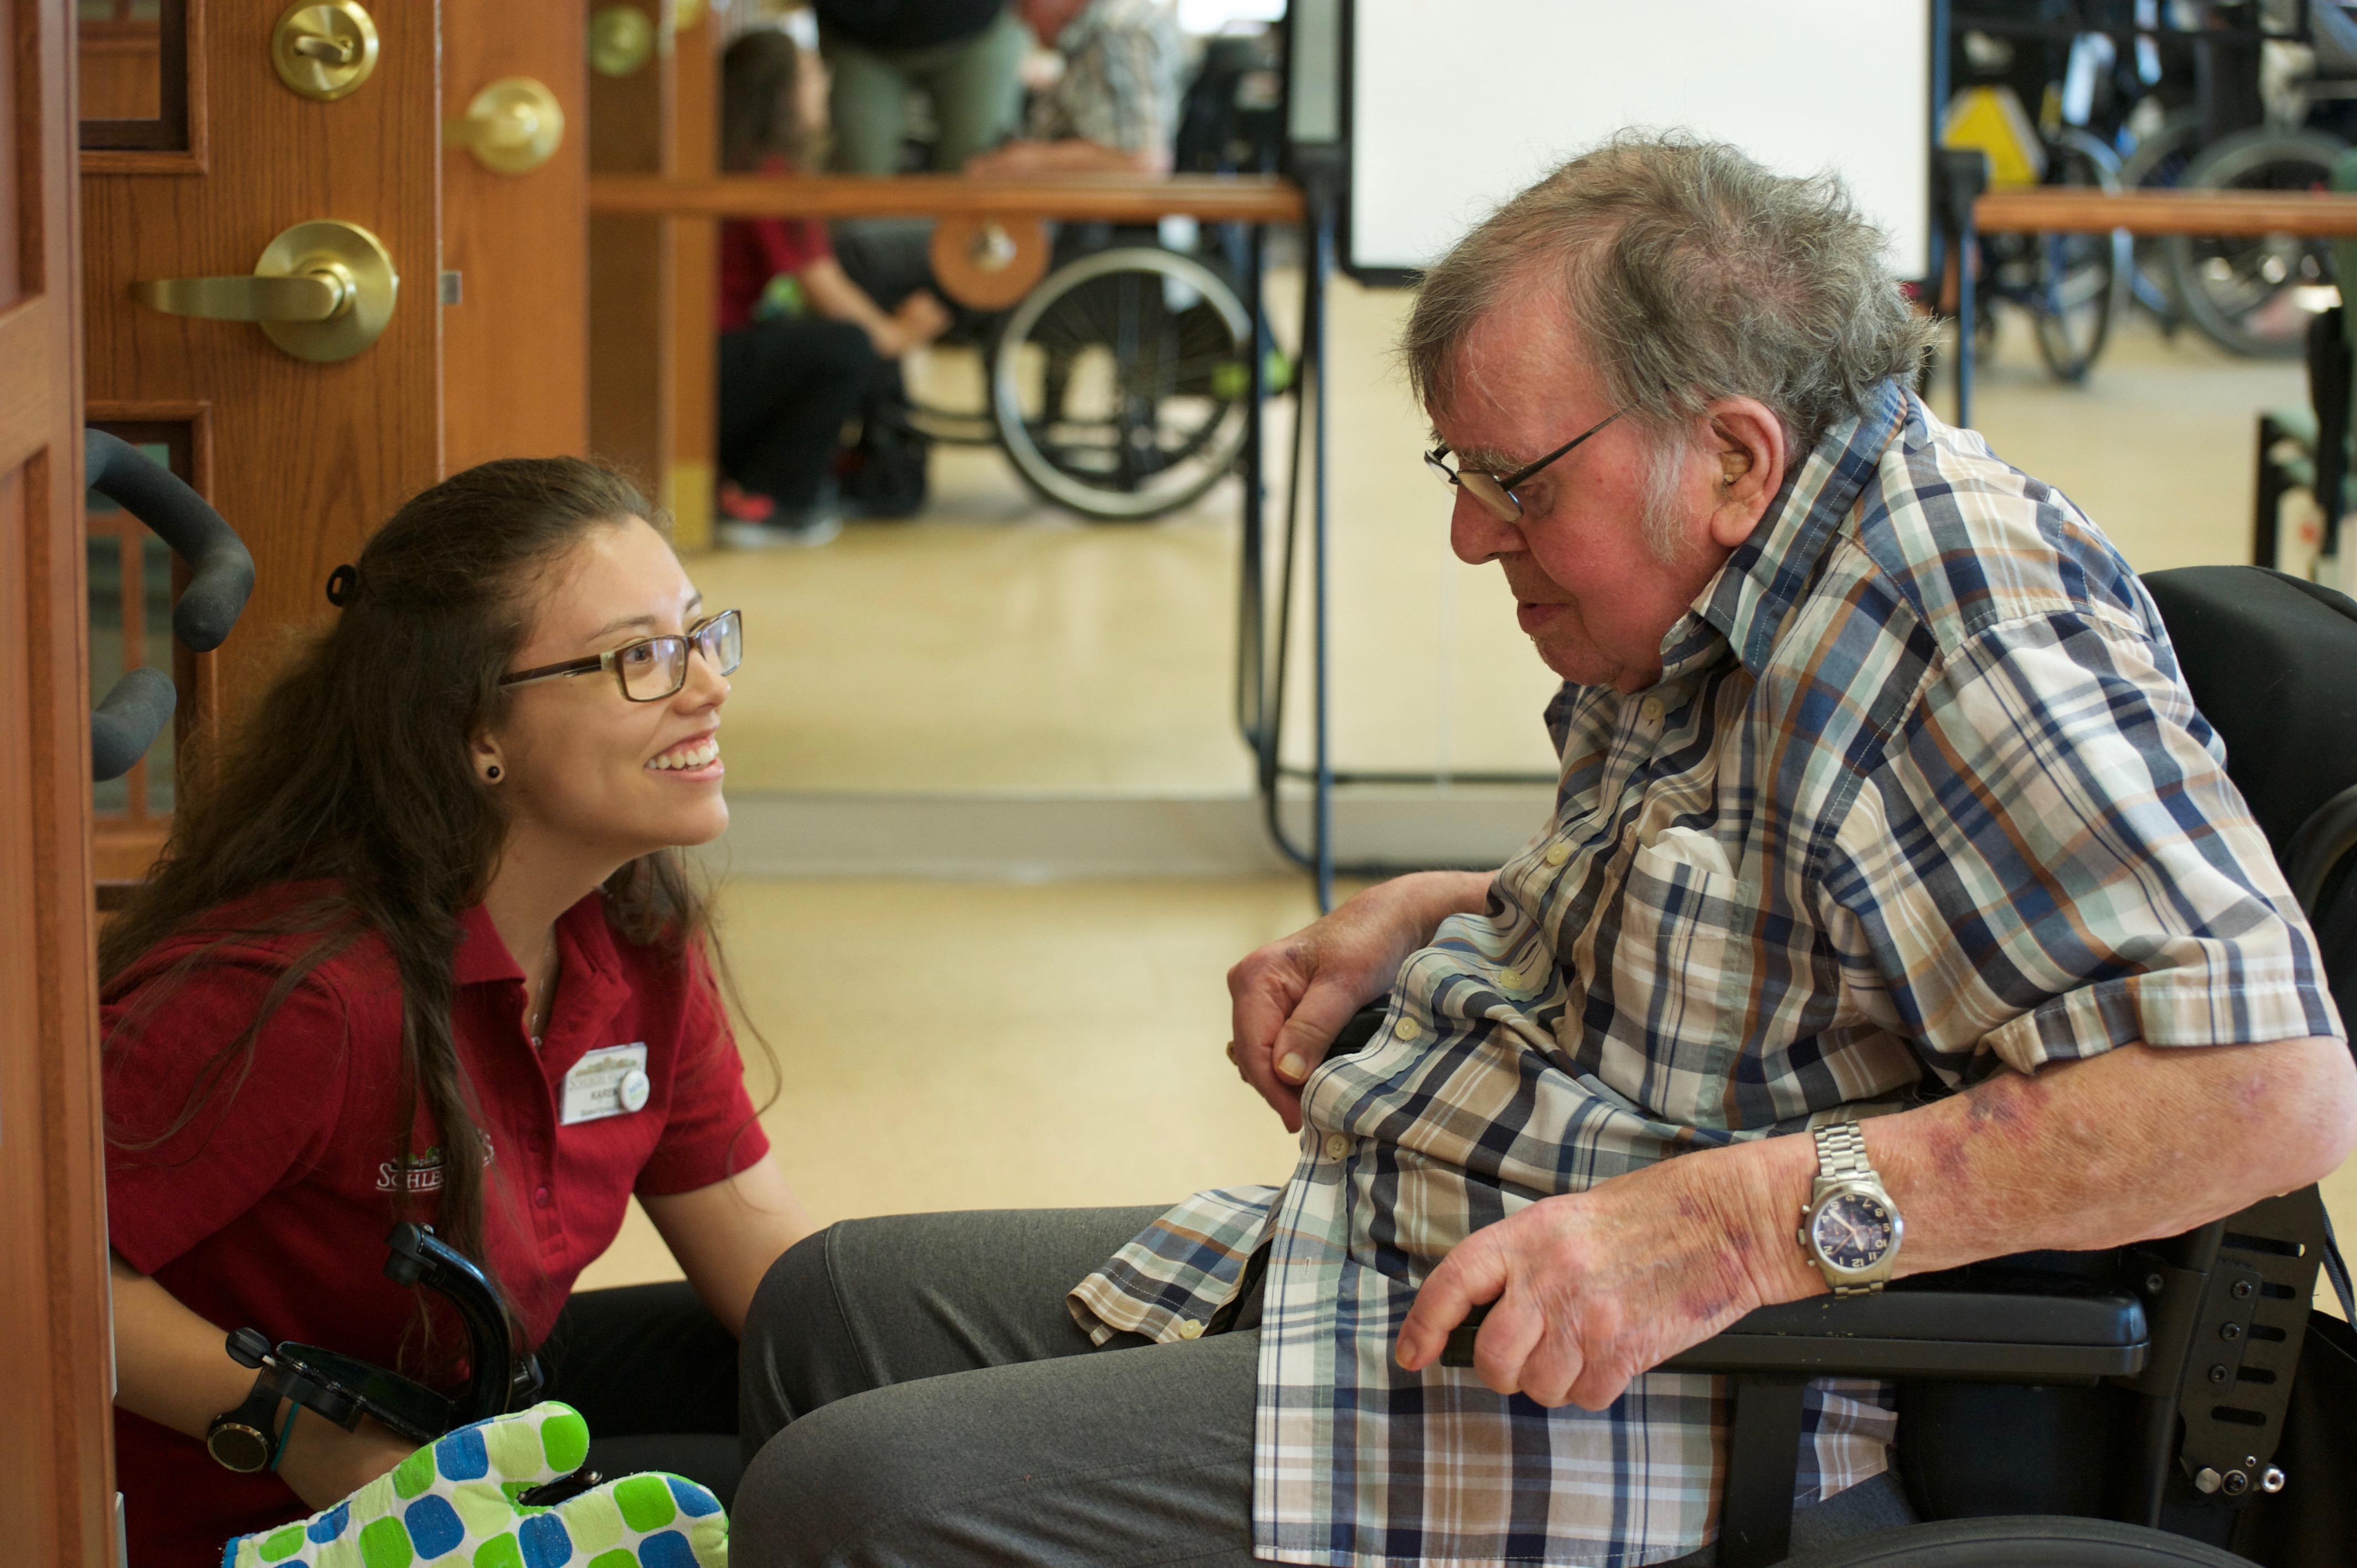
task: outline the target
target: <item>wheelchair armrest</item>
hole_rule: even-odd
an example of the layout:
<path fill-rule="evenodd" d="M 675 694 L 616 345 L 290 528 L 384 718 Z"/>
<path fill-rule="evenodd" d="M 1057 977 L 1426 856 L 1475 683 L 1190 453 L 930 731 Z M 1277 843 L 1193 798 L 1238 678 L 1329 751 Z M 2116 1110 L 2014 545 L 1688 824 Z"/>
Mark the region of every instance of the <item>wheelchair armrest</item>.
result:
<path fill-rule="evenodd" d="M 2142 1305 L 2133 1294 L 2058 1281 L 2054 1286 L 2034 1289 L 1900 1289 L 1847 1300 L 1821 1296 L 1756 1310 L 1717 1336 L 1663 1363 L 1663 1370 L 2032 1382 L 2093 1382 L 2103 1378 L 2134 1376 L 2145 1367 L 2150 1337 Z"/>

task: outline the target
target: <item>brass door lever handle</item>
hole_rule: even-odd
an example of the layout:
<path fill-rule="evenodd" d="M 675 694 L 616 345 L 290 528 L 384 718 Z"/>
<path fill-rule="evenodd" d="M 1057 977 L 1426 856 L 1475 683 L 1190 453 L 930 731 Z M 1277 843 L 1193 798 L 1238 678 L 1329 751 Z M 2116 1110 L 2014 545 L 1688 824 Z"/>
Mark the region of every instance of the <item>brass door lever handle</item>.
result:
<path fill-rule="evenodd" d="M 294 357 L 317 362 L 338 362 L 363 351 L 382 334 L 394 311 L 399 280 L 387 250 L 376 237 L 359 226 L 334 220 L 296 224 L 274 238 L 249 275 L 143 280 L 129 285 L 134 301 L 166 314 L 207 319 L 255 322 L 274 343 Z"/>
<path fill-rule="evenodd" d="M 354 286 L 350 273 L 339 266 L 324 271 L 292 276 L 252 275 L 163 279 L 133 283 L 132 295 L 135 302 L 167 314 L 210 319 L 262 322 L 319 322 L 331 320 L 350 307 Z"/>

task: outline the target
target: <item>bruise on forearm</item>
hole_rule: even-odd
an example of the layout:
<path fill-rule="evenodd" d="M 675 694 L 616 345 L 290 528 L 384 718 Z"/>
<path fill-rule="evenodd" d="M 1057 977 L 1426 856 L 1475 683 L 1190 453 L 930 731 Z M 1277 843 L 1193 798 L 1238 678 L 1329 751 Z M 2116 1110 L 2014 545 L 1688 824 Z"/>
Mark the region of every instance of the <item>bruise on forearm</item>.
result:
<path fill-rule="evenodd" d="M 2315 1179 L 2346 1147 L 2350 1115 L 2346 1055 L 2337 1042 L 2299 1040 L 2263 1045 L 2158 1049 L 2134 1043 L 2085 1060 L 2049 1065 L 2032 1076 L 2007 1069 L 1936 1105 L 1865 1122 L 1869 1155 L 1907 1223 L 1898 1272 L 1913 1274 L 2029 1250 L 2093 1250 L 2182 1231 Z"/>

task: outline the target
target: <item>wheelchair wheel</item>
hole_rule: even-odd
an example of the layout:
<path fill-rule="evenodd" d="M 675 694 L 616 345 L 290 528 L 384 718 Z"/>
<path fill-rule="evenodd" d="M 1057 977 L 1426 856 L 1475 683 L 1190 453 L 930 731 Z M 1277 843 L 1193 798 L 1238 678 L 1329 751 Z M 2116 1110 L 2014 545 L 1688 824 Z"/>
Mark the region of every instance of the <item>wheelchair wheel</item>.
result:
<path fill-rule="evenodd" d="M 2304 354 L 2307 323 L 2313 309 L 2298 292 L 2334 284 L 2330 242 L 2290 235 L 2226 237 L 2170 236 L 2165 243 L 2172 286 L 2190 320 L 2232 352 L 2254 357 L 2292 359 Z M 2283 135 L 2262 129 L 2231 135 L 2204 151 L 2185 169 L 2183 188 L 2306 191 L 2328 188 L 2332 165 L 2344 147 L 2336 138 L 2316 134 Z"/>
<path fill-rule="evenodd" d="M 2019 1516 L 1938 1522 L 1909 1527 L 1789 1558 L 1781 1568 L 2252 1568 L 2248 1561 L 2228 1552 L 2156 1530 L 2110 1521 L 2059 1516 Z"/>
<path fill-rule="evenodd" d="M 1247 435 L 1253 328 L 1241 300 L 1220 275 L 1193 258 L 1158 248 L 1129 247 L 1087 254 L 1049 274 L 1011 312 L 992 355 L 991 414 L 1006 450 L 1023 478 L 1047 499 L 1095 519 L 1144 521 L 1196 500 L 1231 469 Z"/>
<path fill-rule="evenodd" d="M 2030 237 L 2035 247 L 2032 302 L 2040 356 L 2054 377 L 2073 383 L 2083 381 L 2104 345 L 2122 288 L 2131 268 L 2131 242 L 2124 231 L 2106 233 L 2042 233 Z M 2120 187 L 2117 157 L 2099 141 L 2082 131 L 2067 131 L 2053 147 L 2050 184 L 2116 193 Z"/>
<path fill-rule="evenodd" d="M 2138 142 L 2120 170 L 2120 184 L 2126 189 L 2174 189 L 2182 184 L 2185 172 L 2199 150 L 2202 124 L 2198 110 L 2186 109 L 2170 113 L 2159 128 Z M 2168 265 L 2164 236 L 2136 236 L 2133 242 L 2134 269 L 2129 279 L 2131 298 L 2160 321 L 2166 332 L 2172 335 L 2182 323 L 2185 315 L 2176 297 Z"/>

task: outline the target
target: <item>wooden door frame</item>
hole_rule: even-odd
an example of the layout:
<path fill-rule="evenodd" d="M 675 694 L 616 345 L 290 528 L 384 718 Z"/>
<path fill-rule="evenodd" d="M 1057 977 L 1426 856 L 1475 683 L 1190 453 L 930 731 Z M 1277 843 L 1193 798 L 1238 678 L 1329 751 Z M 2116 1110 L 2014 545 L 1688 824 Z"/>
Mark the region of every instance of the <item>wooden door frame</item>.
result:
<path fill-rule="evenodd" d="M 0 312 L 0 360 L 16 366 L 5 390 L 35 389 L 36 405 L 0 394 L 0 464 L 24 476 L 21 581 L 0 580 L 0 624 L 23 637 L 7 657 L 24 659 L 29 717 L 27 755 L 5 769 L 9 789 L 29 792 L 31 928 L 7 936 L 32 948 L 37 1033 L 0 1049 L 0 1328 L 14 1351 L 10 1421 L 0 1424 L 0 1532 L 15 1562 L 111 1568 L 116 1558 L 112 1412 L 111 1322 L 106 1264 L 91 875 L 89 713 L 82 504 L 80 211 L 70 7 L 55 0 L 11 0 L 9 37 L 17 188 L 7 196 L 30 220 L 20 228 L 22 297 Z"/>

